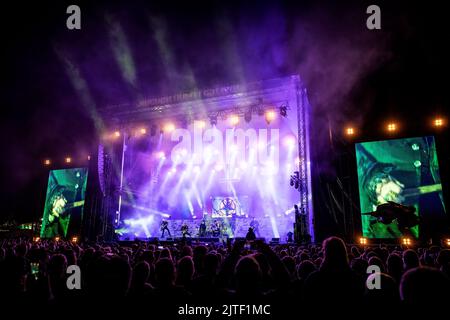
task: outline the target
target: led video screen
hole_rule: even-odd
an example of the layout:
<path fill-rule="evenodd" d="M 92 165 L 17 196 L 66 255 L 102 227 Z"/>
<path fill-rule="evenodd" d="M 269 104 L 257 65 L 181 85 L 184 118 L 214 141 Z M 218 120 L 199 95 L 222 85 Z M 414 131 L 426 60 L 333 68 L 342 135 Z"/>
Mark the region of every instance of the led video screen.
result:
<path fill-rule="evenodd" d="M 80 230 L 82 221 L 88 172 L 88 168 L 73 168 L 69 169 L 51 170 L 49 174 L 46 198 L 40 234 L 41 238 L 50 238 L 58 236 L 66 238 L 78 234 Z"/>
<path fill-rule="evenodd" d="M 433 215 L 438 216 L 445 215 L 445 207 L 443 198 L 435 140 L 432 136 L 398 139 L 360 143 L 356 144 L 356 151 L 357 167 L 363 236 L 370 238 L 396 238 L 404 236 L 411 236 L 418 239 L 422 222 L 428 219 Z M 416 223 L 406 223 L 402 216 L 394 216 L 384 220 L 371 213 L 375 212 L 378 205 L 384 204 L 391 201 L 409 207 L 412 214 L 416 215 Z"/>

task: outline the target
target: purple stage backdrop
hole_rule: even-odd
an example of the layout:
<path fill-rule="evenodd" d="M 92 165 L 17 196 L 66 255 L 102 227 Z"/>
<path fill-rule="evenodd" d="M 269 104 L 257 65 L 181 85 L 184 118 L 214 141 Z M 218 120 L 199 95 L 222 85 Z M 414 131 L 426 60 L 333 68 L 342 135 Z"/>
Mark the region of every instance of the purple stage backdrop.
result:
<path fill-rule="evenodd" d="M 265 103 L 263 107 L 241 107 L 243 113 L 236 109 L 218 113 L 214 116 L 198 117 L 188 121 L 173 120 L 169 117 L 159 120 L 157 129 L 142 130 L 142 134 L 129 134 L 124 138 L 122 182 L 116 232 L 121 240 L 141 238 L 161 237 L 161 221 L 167 220 L 171 237 L 181 237 L 181 225 L 186 224 L 192 236 L 198 236 L 200 223 L 204 220 L 206 225 L 206 236 L 212 236 L 214 228 L 220 225 L 220 235 L 224 237 L 245 237 L 249 226 L 254 226 L 257 237 L 286 239 L 287 232 L 293 232 L 295 219 L 293 204 L 302 205 L 299 191 L 290 186 L 290 176 L 301 167 L 302 162 L 310 162 L 299 154 L 299 116 L 296 90 L 284 90 L 283 100 Z"/>

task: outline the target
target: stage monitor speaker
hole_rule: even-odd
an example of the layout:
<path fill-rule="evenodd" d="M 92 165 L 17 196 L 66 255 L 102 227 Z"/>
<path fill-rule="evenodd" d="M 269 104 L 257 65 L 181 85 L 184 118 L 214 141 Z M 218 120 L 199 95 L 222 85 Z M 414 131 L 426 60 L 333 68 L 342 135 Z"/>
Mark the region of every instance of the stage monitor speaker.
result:
<path fill-rule="evenodd" d="M 280 242 L 280 238 L 272 238 L 270 242 L 270 244 L 279 244 Z"/>

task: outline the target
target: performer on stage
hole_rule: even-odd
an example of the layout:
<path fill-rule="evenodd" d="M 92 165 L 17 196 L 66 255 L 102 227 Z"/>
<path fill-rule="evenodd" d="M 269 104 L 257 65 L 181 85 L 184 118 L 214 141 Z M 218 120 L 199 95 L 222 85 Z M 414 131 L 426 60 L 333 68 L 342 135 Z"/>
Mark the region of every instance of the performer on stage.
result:
<path fill-rule="evenodd" d="M 167 234 L 168 232 L 169 237 L 171 237 L 171 235 L 170 231 L 168 227 L 168 221 L 164 220 L 162 220 L 161 225 L 161 230 L 162 234 L 161 236 L 163 239 L 167 230 Z"/>
<path fill-rule="evenodd" d="M 182 237 L 185 238 L 187 236 L 191 237 L 191 234 L 190 234 L 188 225 L 185 222 L 181 227 Z"/>
<path fill-rule="evenodd" d="M 206 235 L 207 226 L 206 225 L 206 221 L 204 220 L 203 219 L 199 227 L 199 236 L 201 237 L 205 237 Z"/>
<path fill-rule="evenodd" d="M 259 230 L 259 222 L 253 217 L 251 222 L 250 225 L 250 226 L 253 230 L 254 234 L 258 237 L 260 237 Z"/>
<path fill-rule="evenodd" d="M 216 237 L 220 236 L 220 232 L 221 230 L 219 221 L 215 220 L 212 228 L 213 236 Z"/>

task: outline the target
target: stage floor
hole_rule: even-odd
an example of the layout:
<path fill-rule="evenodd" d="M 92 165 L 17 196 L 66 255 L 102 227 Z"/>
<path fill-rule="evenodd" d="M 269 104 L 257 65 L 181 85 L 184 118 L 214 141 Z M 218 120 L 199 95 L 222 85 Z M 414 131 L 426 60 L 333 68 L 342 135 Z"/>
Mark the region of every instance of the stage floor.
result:
<path fill-rule="evenodd" d="M 209 226 L 212 222 L 216 221 L 225 226 L 220 236 L 213 237 L 211 232 L 201 238 L 228 238 L 245 237 L 253 221 L 255 221 L 257 225 L 255 232 L 257 238 L 264 238 L 267 242 L 274 238 L 279 238 L 282 243 L 286 240 L 288 232 L 294 232 L 293 220 L 291 216 L 284 215 L 284 216 L 267 217 L 251 219 L 253 218 L 210 218 L 206 219 L 208 227 L 206 231 L 210 230 Z M 196 238 L 200 237 L 199 227 L 203 219 L 178 219 L 174 220 L 167 220 L 170 233 L 170 237 L 166 232 L 163 238 L 160 228 L 160 223 L 154 223 L 143 228 L 136 233 L 136 228 L 132 228 L 133 232 L 124 225 L 116 230 L 119 240 L 125 241 L 138 239 L 157 238 L 164 241 L 168 238 L 179 238 L 183 237 L 181 228 L 185 223 L 187 226 L 192 238 Z"/>

